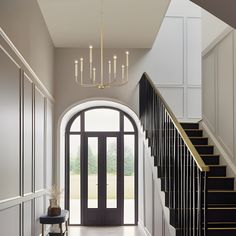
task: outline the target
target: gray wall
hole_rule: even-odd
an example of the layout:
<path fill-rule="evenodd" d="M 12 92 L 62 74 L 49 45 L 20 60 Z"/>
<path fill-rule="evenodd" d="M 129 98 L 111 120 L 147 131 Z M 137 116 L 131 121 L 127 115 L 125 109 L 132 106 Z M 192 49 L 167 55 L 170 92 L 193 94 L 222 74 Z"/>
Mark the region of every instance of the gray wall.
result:
<path fill-rule="evenodd" d="M 53 46 L 47 31 L 45 24 L 35 0 L 9 1 L 2 0 L 0 4 L 0 106 L 1 113 L 0 122 L 0 148 L 1 152 L 0 165 L 0 221 L 1 235 L 16 236 L 38 236 L 41 232 L 41 228 L 39 222 L 39 216 L 44 213 L 48 204 L 46 201 L 46 189 L 52 185 L 52 165 L 53 121 L 53 102 L 50 92 L 53 92 Z"/>
<path fill-rule="evenodd" d="M 235 31 L 232 30 L 210 50 L 203 55 L 203 122 L 204 122 L 233 163 L 236 164 L 235 153 L 236 155 L 236 127 L 236 122 L 235 118 L 236 110 L 236 102 L 235 98 L 236 88 L 236 77 L 234 72 L 236 67 L 235 54 L 236 39 Z"/>
<path fill-rule="evenodd" d="M 24 57 L 31 67 L 35 72 L 40 79 L 52 95 L 53 93 L 53 56 L 54 48 L 45 23 L 36 0 L 0 0 L 0 26 L 8 36 L 16 47 Z"/>

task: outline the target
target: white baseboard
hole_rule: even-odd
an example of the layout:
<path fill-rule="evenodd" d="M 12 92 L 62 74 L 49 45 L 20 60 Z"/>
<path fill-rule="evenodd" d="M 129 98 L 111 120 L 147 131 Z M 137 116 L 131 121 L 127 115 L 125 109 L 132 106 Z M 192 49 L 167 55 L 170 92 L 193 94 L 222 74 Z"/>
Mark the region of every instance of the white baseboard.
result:
<path fill-rule="evenodd" d="M 138 223 L 138 225 L 145 235 L 146 236 L 152 236 L 148 229 L 146 228 L 143 222 L 143 221 L 140 220 Z"/>

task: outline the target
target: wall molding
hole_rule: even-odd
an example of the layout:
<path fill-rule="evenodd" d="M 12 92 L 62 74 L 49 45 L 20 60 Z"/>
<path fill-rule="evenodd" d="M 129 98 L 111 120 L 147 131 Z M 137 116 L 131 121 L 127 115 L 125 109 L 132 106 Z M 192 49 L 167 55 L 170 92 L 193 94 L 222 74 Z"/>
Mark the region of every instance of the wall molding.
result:
<path fill-rule="evenodd" d="M 7 199 L 4 200 L 0 202 L 0 211 L 2 211 L 8 208 L 13 207 L 17 205 L 21 205 L 22 203 L 30 201 L 36 199 L 34 198 L 38 198 L 43 196 L 48 192 L 45 190 L 41 190 L 43 191 L 40 191 L 36 193 L 32 193 L 25 196 L 18 196 L 13 198 Z"/>
<path fill-rule="evenodd" d="M 232 27 L 228 26 L 225 30 L 212 41 L 209 46 L 202 51 L 202 57 L 206 56 L 212 49 L 216 46 L 229 34 L 234 30 Z"/>
<path fill-rule="evenodd" d="M 34 71 L 28 63 L 23 56 L 15 46 L 8 36 L 7 35 L 0 26 L 0 35 L 8 45 L 14 52 L 16 55 L 24 65 L 27 69 L 32 75 L 34 80 L 34 82 L 36 82 L 44 92 L 47 97 L 53 102 L 55 102 L 54 97 L 52 95 L 41 81 Z M 7 51 L 5 50 L 4 50 L 5 52 Z"/>

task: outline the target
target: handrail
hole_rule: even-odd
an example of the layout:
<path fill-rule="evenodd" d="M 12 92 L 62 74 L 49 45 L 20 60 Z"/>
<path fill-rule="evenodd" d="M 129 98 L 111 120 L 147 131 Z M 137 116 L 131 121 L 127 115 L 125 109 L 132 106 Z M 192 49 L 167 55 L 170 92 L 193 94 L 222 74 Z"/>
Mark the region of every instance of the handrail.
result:
<path fill-rule="evenodd" d="M 172 111 L 169 106 L 152 81 L 146 72 L 143 74 L 149 82 L 156 93 L 160 98 L 165 106 L 166 109 L 174 125 L 181 136 L 188 149 L 195 161 L 197 165 L 201 172 L 209 172 L 209 168 L 204 162 L 194 146 L 193 145 L 186 133 Z"/>

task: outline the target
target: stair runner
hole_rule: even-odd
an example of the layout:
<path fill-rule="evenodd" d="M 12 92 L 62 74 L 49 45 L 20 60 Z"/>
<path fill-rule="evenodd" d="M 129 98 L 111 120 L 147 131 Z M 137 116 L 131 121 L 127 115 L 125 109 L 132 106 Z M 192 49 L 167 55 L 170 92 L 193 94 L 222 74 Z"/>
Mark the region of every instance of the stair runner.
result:
<path fill-rule="evenodd" d="M 228 177 L 226 174 L 226 170 L 227 166 L 220 164 L 220 156 L 215 154 L 214 153 L 214 146 L 208 144 L 208 138 L 203 136 L 203 131 L 199 129 L 199 123 L 181 123 L 182 126 L 205 163 L 210 167 L 208 186 L 208 209 L 207 214 L 208 236 L 236 236 L 236 192 L 234 189 L 234 177 Z M 177 228 L 177 236 L 181 236 Z"/>

